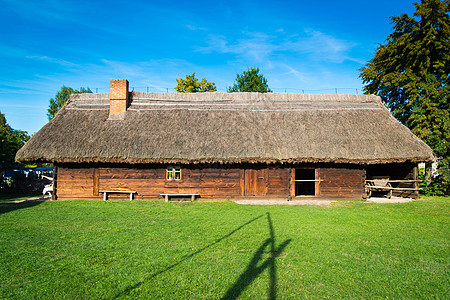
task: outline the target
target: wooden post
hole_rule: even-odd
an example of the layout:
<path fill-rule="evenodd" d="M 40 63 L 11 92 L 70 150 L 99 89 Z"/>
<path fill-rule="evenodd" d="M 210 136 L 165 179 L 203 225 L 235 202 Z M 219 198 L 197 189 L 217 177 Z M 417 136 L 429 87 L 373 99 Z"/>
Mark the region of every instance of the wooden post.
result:
<path fill-rule="evenodd" d="M 367 200 L 369 197 L 369 192 L 366 188 L 367 172 L 367 167 L 363 169 L 362 176 L 362 194 L 361 198 L 365 200 Z"/>
<path fill-rule="evenodd" d="M 53 190 L 51 199 L 53 200 L 57 200 L 57 172 L 58 168 L 55 164 L 53 172 Z"/>
<path fill-rule="evenodd" d="M 413 177 L 415 181 L 414 182 L 414 189 L 415 187 L 414 195 L 418 200 L 420 197 L 419 189 L 418 174 L 418 167 L 416 164 L 413 169 Z"/>
<path fill-rule="evenodd" d="M 320 194 L 320 183 L 319 170 L 317 167 L 315 170 L 315 181 L 316 179 L 315 186 L 315 196 L 321 195 Z"/>
<path fill-rule="evenodd" d="M 98 168 L 94 168 L 93 173 L 93 196 L 98 196 L 99 194 L 99 170 Z"/>
<path fill-rule="evenodd" d="M 290 198 L 294 198 L 295 196 L 295 168 L 291 168 L 290 171 Z"/>
<path fill-rule="evenodd" d="M 241 169 L 239 170 L 240 174 L 240 196 L 245 196 L 245 169 Z"/>

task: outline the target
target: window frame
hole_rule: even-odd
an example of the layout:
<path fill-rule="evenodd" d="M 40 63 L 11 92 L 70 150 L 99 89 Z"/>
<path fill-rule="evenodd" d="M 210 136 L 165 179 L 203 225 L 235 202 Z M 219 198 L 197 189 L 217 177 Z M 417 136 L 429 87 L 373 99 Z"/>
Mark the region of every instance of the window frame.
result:
<path fill-rule="evenodd" d="M 168 166 L 166 169 L 166 180 L 169 181 L 178 181 L 182 180 L 182 172 L 181 167 L 177 166 Z M 169 177 L 170 175 L 170 179 Z"/>

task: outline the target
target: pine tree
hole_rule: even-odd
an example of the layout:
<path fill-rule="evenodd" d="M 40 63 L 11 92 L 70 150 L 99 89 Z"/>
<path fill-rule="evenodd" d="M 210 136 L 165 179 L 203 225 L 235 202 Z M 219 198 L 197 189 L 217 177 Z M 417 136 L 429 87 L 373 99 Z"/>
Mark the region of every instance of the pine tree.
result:
<path fill-rule="evenodd" d="M 247 69 L 249 70 L 243 72 L 242 75 L 238 74 L 235 80 L 235 83 L 226 90 L 229 92 L 258 92 L 262 93 L 273 92 L 268 88 L 267 80 L 262 74 L 258 74 L 260 70 L 252 67 Z"/>

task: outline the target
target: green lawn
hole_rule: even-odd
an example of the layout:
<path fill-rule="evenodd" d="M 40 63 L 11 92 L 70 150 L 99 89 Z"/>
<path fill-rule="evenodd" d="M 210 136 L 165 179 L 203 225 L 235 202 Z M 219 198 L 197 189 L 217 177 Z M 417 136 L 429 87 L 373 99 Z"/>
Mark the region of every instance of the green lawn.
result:
<path fill-rule="evenodd" d="M 42 194 L 40 193 L 27 193 L 25 194 L 21 193 L 21 194 L 9 192 L 0 192 L 0 204 L 26 200 L 32 198 L 37 198 L 42 197 Z"/>
<path fill-rule="evenodd" d="M 336 203 L 331 206 L 261 206 L 239 205 L 229 202 L 166 203 L 162 201 L 109 201 L 60 201 L 0 205 L 0 298 L 41 299 L 121 299 L 126 298 L 157 299 L 235 299 L 285 299 L 321 298 L 343 299 L 375 299 L 448 298 L 450 284 L 449 280 L 450 198 L 426 198 L 411 203 L 395 204 L 374 204 L 357 201 Z"/>

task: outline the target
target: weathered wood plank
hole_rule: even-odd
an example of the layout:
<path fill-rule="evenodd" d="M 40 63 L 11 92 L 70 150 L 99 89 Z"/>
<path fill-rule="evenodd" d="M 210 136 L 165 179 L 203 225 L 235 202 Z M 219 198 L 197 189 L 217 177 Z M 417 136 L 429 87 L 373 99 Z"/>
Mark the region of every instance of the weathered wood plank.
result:
<path fill-rule="evenodd" d="M 317 176 L 323 181 L 319 183 L 319 195 L 323 196 L 340 198 L 339 197 L 357 198 L 356 199 L 363 197 L 364 192 L 364 185 L 365 173 L 364 169 L 350 168 L 349 169 L 343 168 L 319 168 Z"/>
<path fill-rule="evenodd" d="M 295 197 L 295 170 L 294 168 L 290 168 L 290 197 Z"/>
<path fill-rule="evenodd" d="M 95 196 L 99 195 L 99 172 L 98 168 L 96 168 L 94 169 L 93 180 L 93 196 Z"/>
<path fill-rule="evenodd" d="M 245 196 L 245 171 L 244 169 L 240 169 L 240 194 L 241 196 Z"/>

